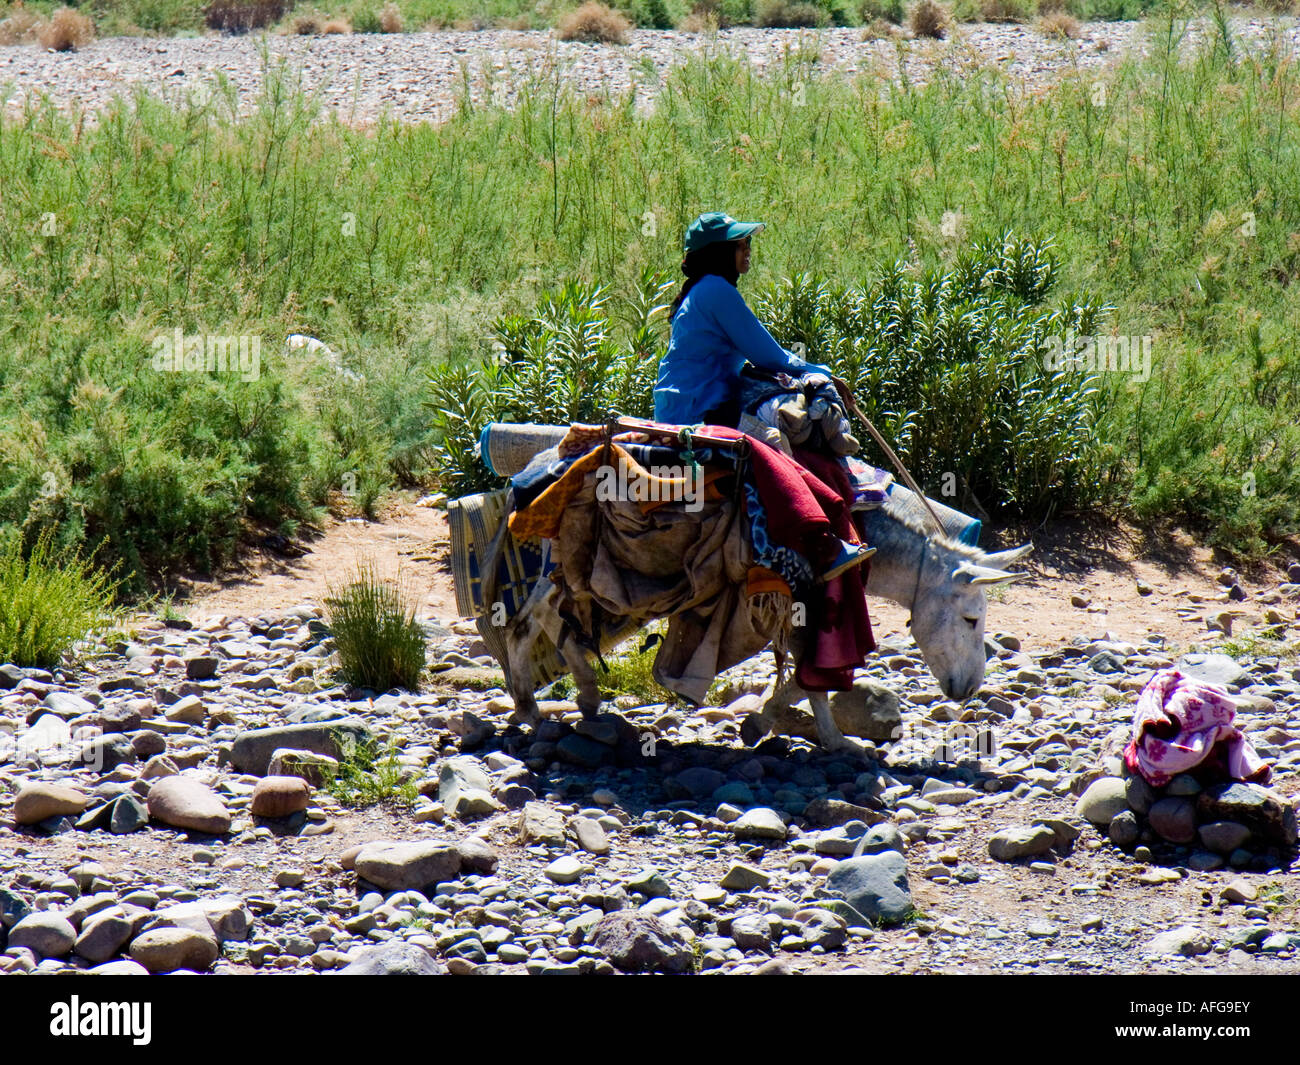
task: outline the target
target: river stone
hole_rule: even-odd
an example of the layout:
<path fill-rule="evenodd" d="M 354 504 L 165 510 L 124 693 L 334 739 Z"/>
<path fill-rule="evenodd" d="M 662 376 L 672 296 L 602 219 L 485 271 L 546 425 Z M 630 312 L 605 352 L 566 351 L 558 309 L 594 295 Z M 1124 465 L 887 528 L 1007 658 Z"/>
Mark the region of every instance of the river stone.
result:
<path fill-rule="evenodd" d="M 462 872 L 486 875 L 490 875 L 496 871 L 499 863 L 499 856 L 496 850 L 483 839 L 476 836 L 470 836 L 456 844 L 456 849 L 460 857 Z"/>
<path fill-rule="evenodd" d="M 731 922 L 731 938 L 741 950 L 747 951 L 768 950 L 771 946 L 771 926 L 766 915 L 750 913 L 737 916 Z"/>
<path fill-rule="evenodd" d="M 989 839 L 989 855 L 997 861 L 1010 862 L 1022 858 L 1043 854 L 1054 846 L 1057 838 L 1054 829 L 1042 824 L 1026 826 L 1008 826 L 1001 829 Z"/>
<path fill-rule="evenodd" d="M 210 788 L 196 780 L 182 776 L 170 776 L 154 782 L 148 794 L 147 805 L 150 819 L 176 828 L 211 834 L 224 834 L 230 830 L 231 817 L 220 797 Z"/>
<path fill-rule="evenodd" d="M 576 733 L 563 736 L 556 745 L 556 756 L 559 761 L 583 768 L 596 768 L 610 757 L 611 748 L 597 741 Z"/>
<path fill-rule="evenodd" d="M 196 696 L 190 695 L 179 700 L 165 711 L 165 717 L 170 721 L 194 725 L 202 725 L 206 716 L 206 710 L 201 700 Z"/>
<path fill-rule="evenodd" d="M 110 833 L 116 835 L 124 835 L 144 828 L 148 824 L 149 812 L 145 801 L 133 794 L 128 793 L 120 796 L 111 803 L 108 825 Z"/>
<path fill-rule="evenodd" d="M 98 772 L 109 772 L 121 765 L 137 762 L 137 755 L 131 740 L 123 735 L 114 733 L 91 738 L 83 745 L 78 755 L 81 764 Z"/>
<path fill-rule="evenodd" d="M 586 817 L 577 817 L 573 819 L 572 826 L 579 845 L 586 852 L 598 855 L 607 854 L 611 848 L 603 827 L 594 818 Z"/>
<path fill-rule="evenodd" d="M 296 776 L 304 779 L 315 787 L 321 787 L 336 776 L 338 772 L 338 762 L 335 758 L 315 752 L 285 748 L 279 748 L 274 751 L 268 765 L 267 776 Z"/>
<path fill-rule="evenodd" d="M 185 662 L 187 679 L 194 681 L 208 680 L 215 676 L 220 664 L 220 659 L 207 655 L 193 655 L 186 657 Z"/>
<path fill-rule="evenodd" d="M 36 781 L 22 784 L 14 801 L 13 818 L 17 825 L 32 825 L 56 816 L 78 816 L 87 807 L 88 797 L 76 789 L 55 784 Z"/>
<path fill-rule="evenodd" d="M 80 696 L 68 692 L 54 691 L 46 695 L 42 701 L 42 706 L 59 717 L 68 720 L 87 715 L 96 715 L 100 712 L 97 706 Z"/>
<path fill-rule="evenodd" d="M 1126 779 L 1125 786 L 1126 801 L 1129 809 L 1140 815 L 1146 815 L 1156 798 L 1155 790 L 1139 773 Z"/>
<path fill-rule="evenodd" d="M 1213 941 L 1207 933 L 1192 925 L 1184 925 L 1158 935 L 1148 943 L 1145 949 L 1148 954 L 1194 956 L 1207 953 L 1213 948 Z"/>
<path fill-rule="evenodd" d="M 721 880 L 719 885 L 729 891 L 745 892 L 758 888 L 767 888 L 771 881 L 771 875 L 757 867 L 743 863 L 733 863 L 731 867 Z"/>
<path fill-rule="evenodd" d="M 117 954 L 130 938 L 134 924 L 124 916 L 121 910 L 96 914 L 84 921 L 74 947 L 76 953 L 87 960 L 96 963 L 105 962 Z"/>
<path fill-rule="evenodd" d="M 1084 818 L 1095 825 L 1108 825 L 1115 815 L 1127 808 L 1126 782 L 1118 777 L 1103 777 L 1094 781 L 1077 801 L 1075 809 L 1076 815 Z"/>
<path fill-rule="evenodd" d="M 891 850 L 878 854 L 849 859 L 840 862 L 828 877 L 827 888 L 842 892 L 849 905 L 868 919 L 877 920 L 887 925 L 901 922 L 914 909 L 906 874 L 906 862 L 902 855 Z"/>
<path fill-rule="evenodd" d="M 1148 814 L 1148 819 L 1153 830 L 1164 839 L 1170 842 L 1182 844 L 1192 842 L 1196 837 L 1196 823 L 1195 806 L 1189 799 L 1177 797 L 1166 797 L 1153 803 Z"/>
<path fill-rule="evenodd" d="M 76 933 L 72 924 L 62 914 L 52 911 L 37 911 L 23 918 L 9 931 L 8 947 L 27 947 L 40 958 L 63 957 L 71 950 L 76 940 Z"/>
<path fill-rule="evenodd" d="M 1221 821 L 1203 824 L 1198 830 L 1201 841 L 1209 850 L 1226 855 L 1244 846 L 1251 836 L 1250 830 L 1243 825 L 1234 822 Z"/>
<path fill-rule="evenodd" d="M 108 976 L 149 975 L 148 970 L 130 959 L 125 958 L 96 965 L 86 971 L 90 974 Z"/>
<path fill-rule="evenodd" d="M 442 841 L 380 842 L 366 844 L 355 857 L 354 868 L 359 876 L 385 890 L 421 890 L 429 885 L 454 880 L 461 870 L 461 857 L 455 846 Z"/>
<path fill-rule="evenodd" d="M 855 680 L 852 690 L 835 692 L 830 698 L 831 712 L 836 724 L 845 735 L 868 739 L 878 743 L 894 740 L 901 734 L 902 718 L 898 696 L 891 689 L 865 678 Z"/>
<path fill-rule="evenodd" d="M 1294 806 L 1287 799 L 1259 785 L 1248 783 L 1228 783 L 1204 790 L 1197 799 L 1197 811 L 1203 821 L 1231 821 L 1245 826 L 1258 838 L 1272 844 L 1285 847 L 1293 846 L 1297 841 L 1297 822 Z"/>
<path fill-rule="evenodd" d="M 897 828 L 893 824 L 883 823 L 870 827 L 860 839 L 855 850 L 855 856 L 880 853 L 890 849 L 901 854 L 905 853 L 906 843 Z"/>
<path fill-rule="evenodd" d="M 651 915 L 632 910 L 621 910 L 604 915 L 596 925 L 591 940 L 595 947 L 603 953 L 616 968 L 626 972 L 654 971 L 672 973 L 689 972 L 692 967 L 692 954 L 678 932 Z"/>
<path fill-rule="evenodd" d="M 1177 663 L 1177 668 L 1183 675 L 1199 681 L 1222 686 L 1243 686 L 1250 683 L 1250 673 L 1232 658 L 1223 654 L 1188 653 L 1183 655 Z"/>
<path fill-rule="evenodd" d="M 181 970 L 204 971 L 210 967 L 220 952 L 215 936 L 185 927 L 155 928 L 143 932 L 132 941 L 128 952 L 132 959 L 154 974 Z"/>
<path fill-rule="evenodd" d="M 788 827 L 776 811 L 766 807 L 757 807 L 746 812 L 729 826 L 737 839 L 773 840 L 785 841 Z"/>
<path fill-rule="evenodd" d="M 250 811 L 254 817 L 281 818 L 306 809 L 310 803 L 311 789 L 306 780 L 297 776 L 265 776 L 258 781 L 254 788 L 251 800 Z"/>
<path fill-rule="evenodd" d="M 846 801 L 825 796 L 818 796 L 808 802 L 802 816 L 811 824 L 828 828 L 841 826 L 857 819 L 868 825 L 878 825 L 888 820 L 887 815 L 875 810 Z"/>
<path fill-rule="evenodd" d="M 98 724 L 103 733 L 132 733 L 141 728 L 143 717 L 139 706 L 140 702 L 152 709 L 153 705 L 152 700 L 144 700 L 102 708 L 98 714 Z"/>
<path fill-rule="evenodd" d="M 1141 830 L 1136 814 L 1131 810 L 1122 810 L 1112 818 L 1108 830 L 1109 837 L 1116 846 L 1126 850 L 1135 845 L 1140 838 Z"/>
<path fill-rule="evenodd" d="M 364 948 L 352 955 L 352 960 L 344 967 L 334 971 L 339 975 L 397 975 L 401 976 L 418 975 L 446 975 L 447 968 L 437 961 L 426 951 L 417 944 L 396 940 Z"/>
<path fill-rule="evenodd" d="M 538 843 L 550 846 L 563 846 L 566 839 L 566 829 L 564 816 L 557 810 L 543 802 L 534 801 L 525 803 L 520 818 L 520 834 L 523 844 Z"/>
<path fill-rule="evenodd" d="M 344 747 L 349 740 L 358 743 L 370 740 L 370 733 L 365 724 L 357 718 L 349 717 L 327 722 L 309 722 L 245 731 L 236 736 L 230 754 L 231 762 L 239 771 L 261 776 L 267 773 L 272 755 L 280 748 L 309 751 L 339 760 L 345 755 Z"/>

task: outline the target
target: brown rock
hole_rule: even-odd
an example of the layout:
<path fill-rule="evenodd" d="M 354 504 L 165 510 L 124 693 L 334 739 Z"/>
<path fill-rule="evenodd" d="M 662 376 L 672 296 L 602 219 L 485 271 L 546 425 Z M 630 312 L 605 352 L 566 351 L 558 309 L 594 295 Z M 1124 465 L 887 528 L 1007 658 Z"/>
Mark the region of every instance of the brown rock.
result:
<path fill-rule="evenodd" d="M 157 781 L 150 789 L 147 800 L 148 811 L 151 819 L 173 827 L 211 834 L 224 834 L 230 830 L 231 816 L 219 796 L 211 789 L 196 780 L 182 776 L 170 776 Z"/>
<path fill-rule="evenodd" d="M 202 971 L 210 967 L 218 956 L 219 948 L 215 937 L 189 928 L 156 928 L 144 932 L 132 942 L 129 951 L 130 957 L 152 973 L 162 973 L 183 969 Z"/>
<path fill-rule="evenodd" d="M 251 813 L 258 817 L 281 818 L 306 809 L 310 802 L 311 789 L 306 780 L 297 776 L 267 776 L 258 781 L 252 794 Z"/>
<path fill-rule="evenodd" d="M 78 816 L 83 812 L 88 802 L 88 797 L 73 788 L 42 782 L 30 782 L 20 788 L 14 804 L 14 821 L 20 825 L 36 824 L 52 816 Z"/>

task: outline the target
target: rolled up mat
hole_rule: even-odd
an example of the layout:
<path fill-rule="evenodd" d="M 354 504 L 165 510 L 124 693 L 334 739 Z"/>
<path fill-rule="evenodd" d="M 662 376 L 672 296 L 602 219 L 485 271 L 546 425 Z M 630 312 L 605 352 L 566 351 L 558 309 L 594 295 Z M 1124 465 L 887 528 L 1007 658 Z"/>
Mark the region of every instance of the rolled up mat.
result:
<path fill-rule="evenodd" d="M 569 427 L 534 424 L 488 423 L 481 432 L 478 445 L 481 459 L 496 476 L 511 477 L 523 470 L 536 454 L 558 444 L 569 431 Z"/>
<path fill-rule="evenodd" d="M 981 521 L 926 497 L 948 535 L 954 539 L 976 548 L 983 528 Z M 887 489 L 890 499 L 899 511 L 913 519 L 921 528 L 933 528 L 924 505 L 916 494 L 897 482 L 891 482 Z"/>

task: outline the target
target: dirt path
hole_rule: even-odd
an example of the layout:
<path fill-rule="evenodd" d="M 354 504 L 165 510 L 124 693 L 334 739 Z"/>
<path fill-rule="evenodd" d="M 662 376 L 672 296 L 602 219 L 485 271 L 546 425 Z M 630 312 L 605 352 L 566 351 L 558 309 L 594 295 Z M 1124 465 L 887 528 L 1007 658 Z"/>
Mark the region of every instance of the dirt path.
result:
<path fill-rule="evenodd" d="M 1226 590 L 1215 581 L 1222 567 L 1213 552 L 1179 529 L 1158 540 L 1128 525 L 1068 520 L 1026 535 L 1036 550 L 1020 567 L 1031 577 L 995 594 L 988 608 L 988 631 L 1016 634 L 1027 651 L 1049 649 L 1080 635 L 1094 638 L 1107 632 L 1130 643 L 1156 632 L 1182 646 L 1206 633 L 1204 615 L 1231 608 L 1239 613 L 1241 628 L 1261 621 L 1260 609 L 1249 598 L 1285 579 L 1283 563 L 1264 565 L 1238 578 L 1249 599 L 1242 603 L 1220 602 Z M 364 559 L 372 559 L 385 577 L 403 573 L 419 596 L 420 614 L 445 620 L 458 616 L 448 563 L 450 538 L 444 510 L 415 505 L 410 497 L 395 498 L 381 521 L 332 517 L 301 558 L 286 558 L 264 550 L 246 557 L 240 570 L 215 581 L 196 583 L 182 609 L 193 620 L 221 615 L 250 617 L 307 602 L 319 602 Z M 894 604 L 873 599 L 870 608 L 877 639 L 904 633 L 908 612 Z M 1004 533 L 996 546 L 1009 546 L 1022 541 Z M 1085 609 L 1070 604 L 1074 595 L 1091 601 Z M 1151 589 L 1145 596 L 1139 592 L 1139 581 Z"/>

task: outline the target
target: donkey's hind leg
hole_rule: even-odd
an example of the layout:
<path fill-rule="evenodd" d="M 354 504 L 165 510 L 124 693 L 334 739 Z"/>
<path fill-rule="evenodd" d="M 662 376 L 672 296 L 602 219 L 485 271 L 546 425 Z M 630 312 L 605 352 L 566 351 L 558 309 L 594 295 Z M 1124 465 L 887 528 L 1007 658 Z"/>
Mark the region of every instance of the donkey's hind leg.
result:
<path fill-rule="evenodd" d="M 506 632 L 507 660 L 504 664 L 509 690 L 515 705 L 515 714 L 520 724 L 534 729 L 542 722 L 535 694 L 532 655 L 535 642 L 544 633 L 556 642 L 561 625 L 556 607 L 557 589 L 549 581 L 537 585 Z"/>

